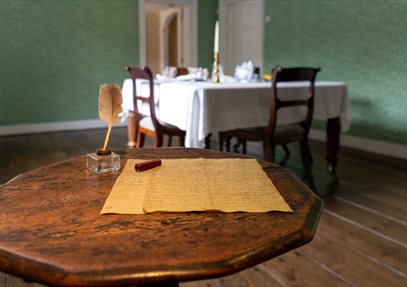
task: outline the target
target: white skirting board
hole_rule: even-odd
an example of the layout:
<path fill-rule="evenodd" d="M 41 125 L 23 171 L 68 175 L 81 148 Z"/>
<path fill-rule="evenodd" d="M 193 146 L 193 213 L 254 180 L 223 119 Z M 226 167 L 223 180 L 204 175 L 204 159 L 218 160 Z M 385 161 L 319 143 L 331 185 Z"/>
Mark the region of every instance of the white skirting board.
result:
<path fill-rule="evenodd" d="M 357 149 L 369 152 L 392 157 L 407 160 L 407 146 L 405 145 L 396 144 L 382 141 L 352 136 L 344 134 L 341 134 L 340 139 L 340 146 L 348 147 Z M 326 141 L 326 134 L 324 131 L 314 130 L 310 130 L 310 138 L 315 140 Z"/>
<path fill-rule="evenodd" d="M 85 120 L 62 122 L 43 123 L 0 126 L 0 136 L 6 136 L 24 134 L 51 132 L 74 130 L 81 130 L 99 128 L 106 128 L 107 124 L 97 119 Z M 407 146 L 381 141 L 363 138 L 342 134 L 340 140 L 340 145 L 379 154 L 407 160 Z M 326 133 L 323 131 L 315 130 L 311 130 L 310 134 L 310 138 L 315 140 L 326 141 Z M 125 122 L 115 126 L 126 126 Z"/>
<path fill-rule="evenodd" d="M 100 128 L 107 128 L 108 124 L 98 119 L 94 119 L 92 120 L 80 120 L 76 121 L 56 122 L 44 123 L 26 124 L 12 125 L 4 126 L 0 126 L 0 136 L 5 136 L 25 134 L 41 133 L 62 131 L 77 130 L 82 130 Z M 121 123 L 114 126 L 126 126 L 126 123 Z"/>

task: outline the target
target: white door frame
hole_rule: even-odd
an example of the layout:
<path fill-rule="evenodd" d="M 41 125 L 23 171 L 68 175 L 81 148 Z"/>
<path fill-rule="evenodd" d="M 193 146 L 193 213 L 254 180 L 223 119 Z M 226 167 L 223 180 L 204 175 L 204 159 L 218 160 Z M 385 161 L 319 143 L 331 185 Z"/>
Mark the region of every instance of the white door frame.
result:
<path fill-rule="evenodd" d="M 182 18 L 182 9 L 178 8 L 179 9 L 175 9 L 165 17 L 164 21 L 162 24 L 162 29 L 163 33 L 162 37 L 163 53 L 163 64 L 169 62 L 168 44 L 169 40 L 169 26 L 170 22 L 173 18 L 175 16 L 177 20 L 177 36 L 178 34 L 177 45 L 178 49 L 177 54 L 177 62 L 178 60 L 177 66 L 183 66 L 183 62 L 182 64 L 180 60 L 184 55 L 183 51 L 184 47 L 181 45 L 183 42 L 182 27 L 183 23 Z"/>
<path fill-rule="evenodd" d="M 184 19 L 184 32 L 183 34 L 185 38 L 183 50 L 184 52 L 184 67 L 192 66 L 196 67 L 198 64 L 198 29 L 197 25 L 198 11 L 198 7 L 197 0 L 139 0 L 139 65 L 146 65 L 146 38 L 145 15 L 145 3 L 147 2 L 151 3 L 166 4 L 166 5 L 170 4 L 179 5 L 183 6 L 185 12 L 183 15 Z"/>
<path fill-rule="evenodd" d="M 227 28 L 228 26 L 226 22 L 227 20 L 227 4 L 230 3 L 246 1 L 247 0 L 219 0 L 219 13 L 220 35 L 220 61 L 226 59 L 227 49 L 227 37 L 223 36 L 228 34 Z M 262 19 L 261 23 L 261 27 L 262 33 L 261 42 L 258 47 L 261 52 L 261 69 L 264 65 L 264 46 L 263 48 L 264 40 L 264 18 L 263 20 L 264 15 L 261 15 Z M 264 0 L 255 0 L 257 1 L 261 1 L 262 7 L 263 12 L 265 8 Z M 232 63 L 233 65 L 237 65 L 242 63 Z M 229 64 L 231 63 L 226 63 Z M 233 71 L 228 71 L 231 72 Z"/>

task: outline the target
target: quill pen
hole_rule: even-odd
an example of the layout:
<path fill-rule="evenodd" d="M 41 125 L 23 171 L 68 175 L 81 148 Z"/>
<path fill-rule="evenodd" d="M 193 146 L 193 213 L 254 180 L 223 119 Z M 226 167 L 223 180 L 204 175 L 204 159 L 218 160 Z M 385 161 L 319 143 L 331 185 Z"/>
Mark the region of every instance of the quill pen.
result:
<path fill-rule="evenodd" d="M 116 123 L 120 123 L 121 119 L 118 117 L 122 110 L 122 95 L 120 86 L 116 84 L 104 84 L 100 86 L 99 99 L 99 118 L 104 121 L 108 123 L 108 131 L 104 143 L 103 150 L 106 150 L 110 136 L 112 126 Z"/>

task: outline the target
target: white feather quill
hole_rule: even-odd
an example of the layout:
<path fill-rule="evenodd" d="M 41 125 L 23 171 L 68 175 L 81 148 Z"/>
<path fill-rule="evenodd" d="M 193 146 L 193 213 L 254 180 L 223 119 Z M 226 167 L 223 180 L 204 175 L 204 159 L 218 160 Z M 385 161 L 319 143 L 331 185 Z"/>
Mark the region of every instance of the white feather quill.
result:
<path fill-rule="evenodd" d="M 110 136 L 112 126 L 116 123 L 120 123 L 121 119 L 119 118 L 119 114 L 122 113 L 122 95 L 120 86 L 116 84 L 104 84 L 100 86 L 99 99 L 99 118 L 104 121 L 108 123 L 108 131 L 104 143 L 103 150 L 106 150 Z"/>

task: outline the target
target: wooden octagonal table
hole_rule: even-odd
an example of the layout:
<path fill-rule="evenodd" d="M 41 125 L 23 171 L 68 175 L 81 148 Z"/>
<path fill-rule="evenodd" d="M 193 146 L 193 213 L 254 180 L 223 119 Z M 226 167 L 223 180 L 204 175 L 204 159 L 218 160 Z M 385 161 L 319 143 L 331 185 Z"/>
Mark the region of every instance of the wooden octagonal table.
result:
<path fill-rule="evenodd" d="M 178 286 L 178 282 L 225 276 L 256 265 L 309 242 L 313 237 L 323 206 L 323 202 L 294 175 L 283 167 L 267 162 L 259 161 L 264 170 L 293 210 L 292 213 L 273 212 L 263 213 L 231 213 L 209 212 L 171 213 L 156 213 L 144 215 L 98 215 L 119 174 L 97 175 L 85 168 L 86 156 L 80 156 L 24 173 L 0 187 L 0 270 L 30 281 L 55 286 Z M 245 157 L 236 154 L 198 149 L 174 148 L 145 148 L 128 151 L 122 162 L 122 168 L 128 158 L 148 159 L 197 158 L 222 158 Z"/>

